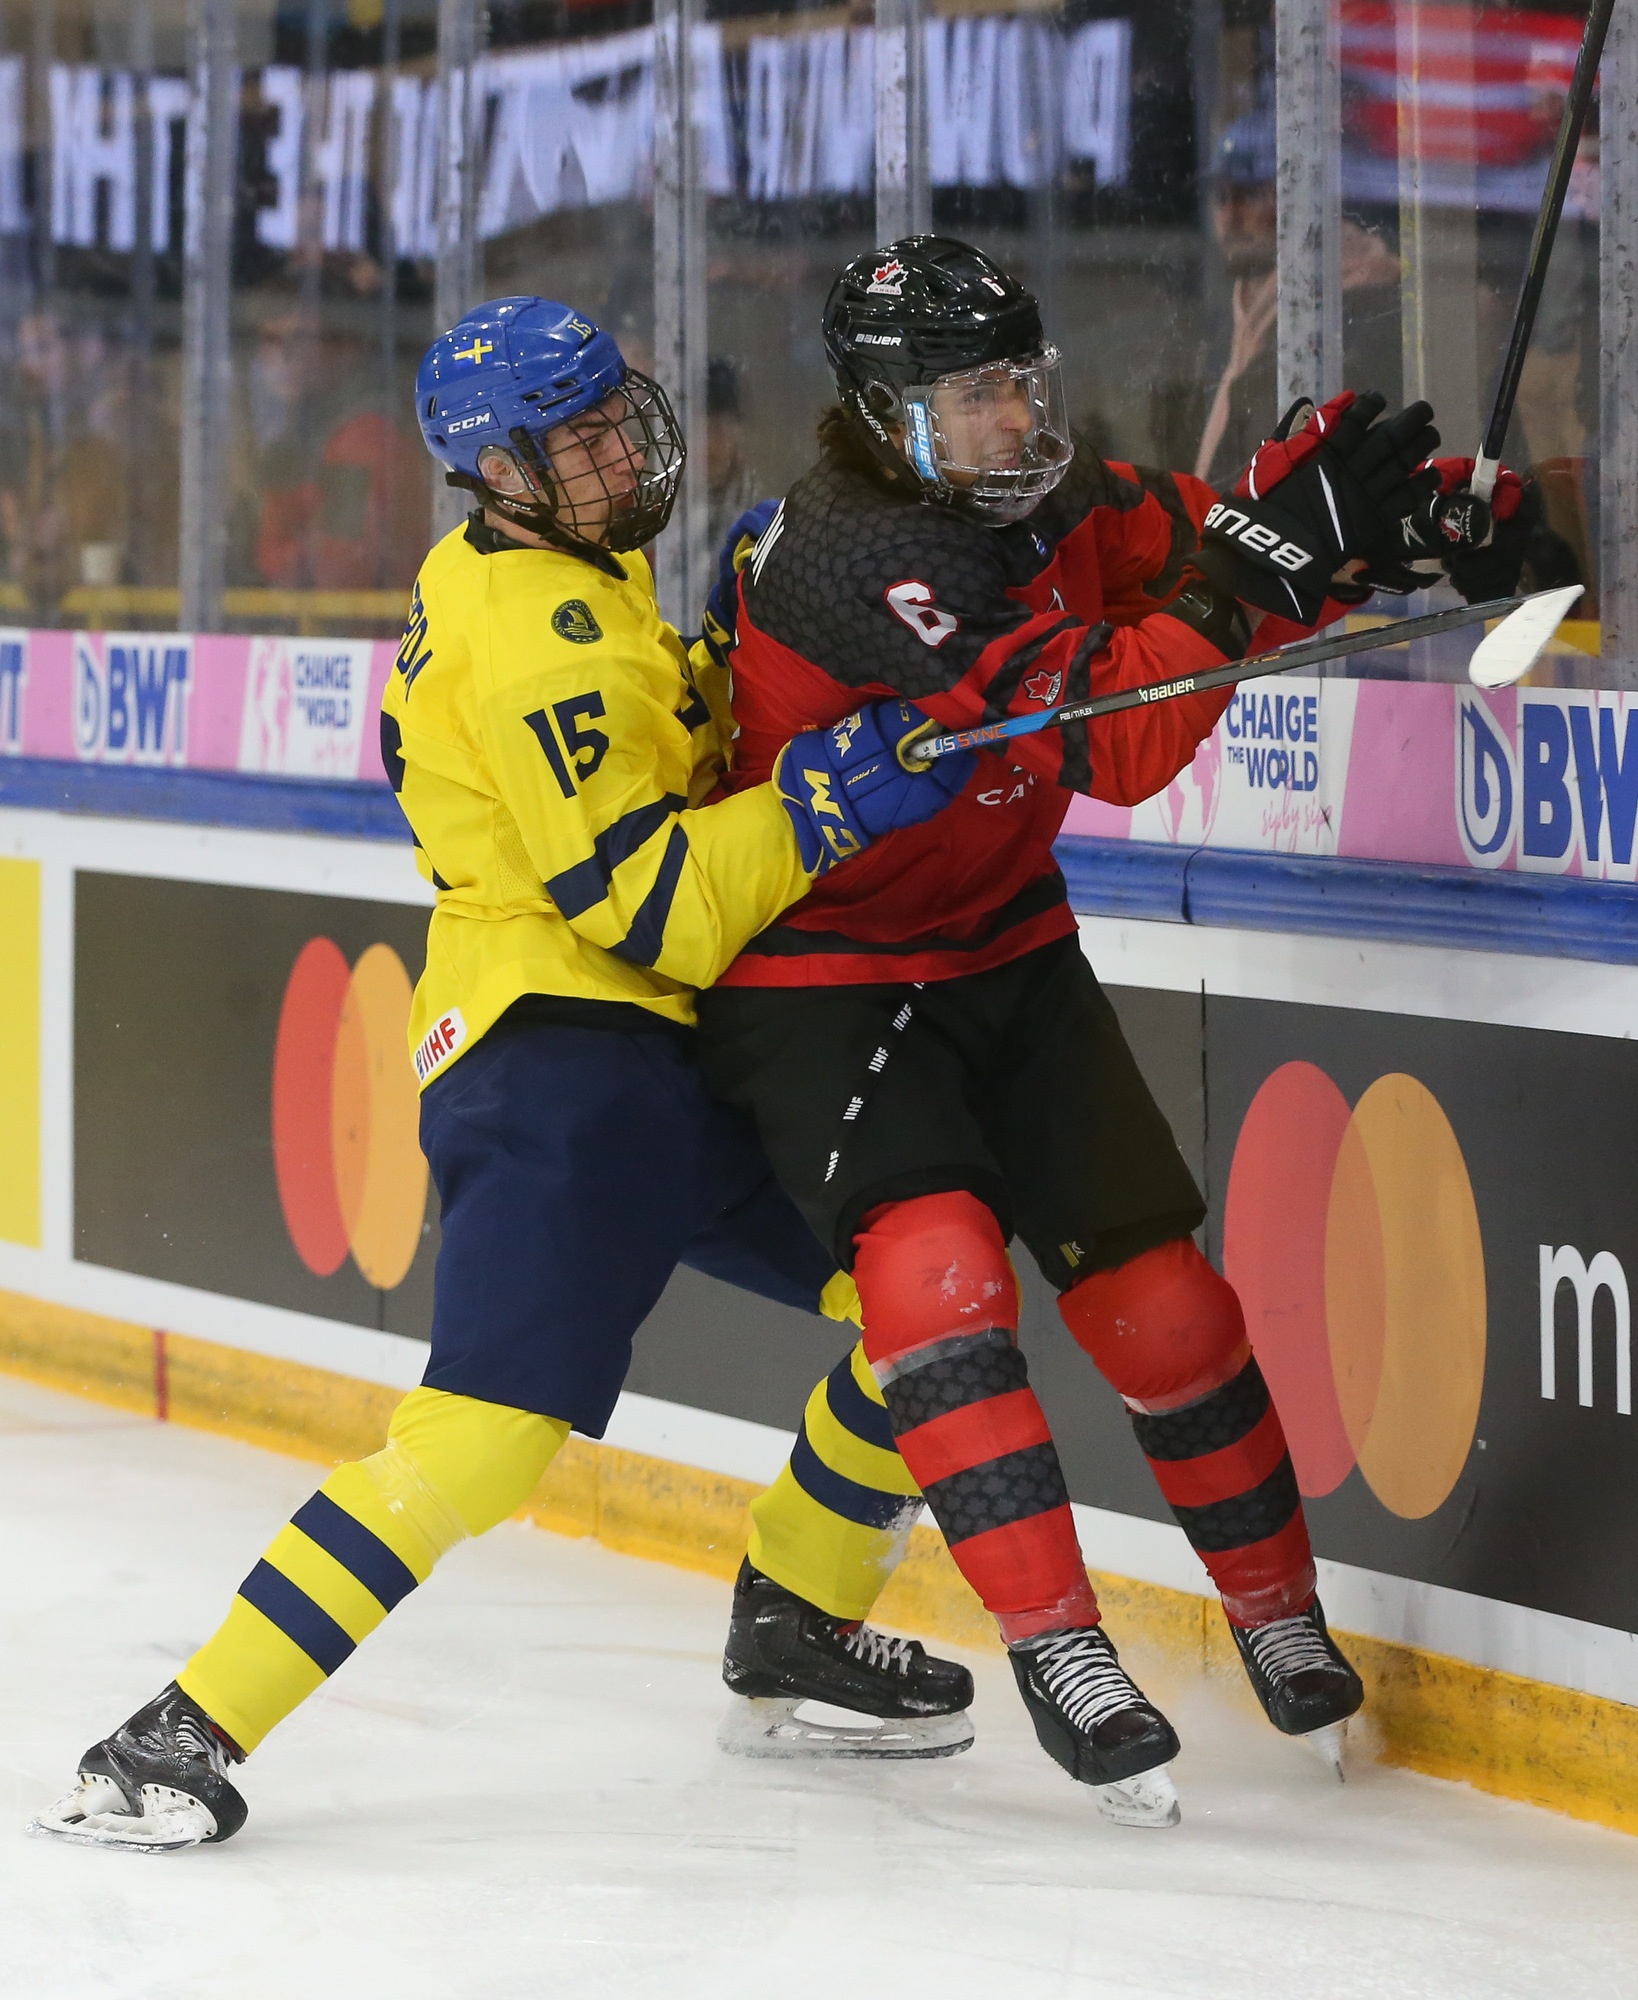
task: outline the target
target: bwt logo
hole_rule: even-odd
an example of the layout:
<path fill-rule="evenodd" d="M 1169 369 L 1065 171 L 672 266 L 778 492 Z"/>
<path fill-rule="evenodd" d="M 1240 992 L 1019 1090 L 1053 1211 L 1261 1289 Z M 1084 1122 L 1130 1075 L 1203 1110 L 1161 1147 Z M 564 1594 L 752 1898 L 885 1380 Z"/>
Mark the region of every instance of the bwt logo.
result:
<path fill-rule="evenodd" d="M 27 682 L 26 642 L 21 634 L 0 638 L 0 755 L 21 755 L 23 743 L 24 699 Z"/>
<path fill-rule="evenodd" d="M 184 765 L 187 760 L 187 699 L 191 681 L 191 641 L 151 641 L 138 636 L 104 637 L 102 657 L 89 637 L 77 636 L 74 651 L 76 748 L 82 760 Z"/>
<path fill-rule="evenodd" d="M 1613 1312 L 1614 1342 L 1615 1407 L 1618 1414 L 1632 1414 L 1630 1297 L 1623 1266 L 1611 1251 L 1599 1251 L 1588 1262 L 1574 1246 L 1539 1245 L 1540 1296 L 1539 1311 L 1541 1392 L 1543 1399 L 1556 1399 L 1556 1305 L 1560 1288 L 1567 1283 L 1572 1287 L 1575 1302 L 1578 1403 L 1590 1409 L 1594 1403 L 1594 1305 L 1598 1292 L 1607 1291 Z"/>
<path fill-rule="evenodd" d="M 1520 870 L 1629 881 L 1635 878 L 1634 836 L 1638 815 L 1638 744 L 1631 739 L 1638 708 L 1625 693 L 1520 688 L 1515 697 L 1515 722 L 1509 730 L 1477 695 L 1462 693 L 1457 700 L 1455 781 L 1458 828 L 1465 855 L 1472 865 L 1497 869 L 1512 859 Z"/>

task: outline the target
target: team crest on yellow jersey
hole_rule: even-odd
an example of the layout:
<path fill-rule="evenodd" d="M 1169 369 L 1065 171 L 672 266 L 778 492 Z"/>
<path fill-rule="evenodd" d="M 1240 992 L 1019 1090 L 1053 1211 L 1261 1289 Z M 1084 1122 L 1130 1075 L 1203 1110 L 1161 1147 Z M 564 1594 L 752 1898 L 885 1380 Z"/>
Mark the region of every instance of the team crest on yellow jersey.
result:
<path fill-rule="evenodd" d="M 561 637 L 576 643 L 590 644 L 603 638 L 602 630 L 587 604 L 583 600 L 571 599 L 559 606 L 552 616 L 551 622 L 554 630 Z"/>

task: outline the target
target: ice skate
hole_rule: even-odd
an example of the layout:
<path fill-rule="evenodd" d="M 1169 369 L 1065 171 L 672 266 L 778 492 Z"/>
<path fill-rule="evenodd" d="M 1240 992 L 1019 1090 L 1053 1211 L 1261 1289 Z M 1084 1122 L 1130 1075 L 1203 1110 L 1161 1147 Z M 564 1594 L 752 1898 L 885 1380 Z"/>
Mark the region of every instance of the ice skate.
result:
<path fill-rule="evenodd" d="M 1043 1749 L 1077 1781 L 1092 1787 L 1100 1813 L 1121 1825 L 1167 1828 L 1180 1822 L 1180 1806 L 1167 1766 L 1180 1749 L 1175 1732 L 1121 1668 L 1115 1646 L 1100 1626 L 1054 1631 L 1015 1644 L 1008 1649 L 1015 1677 Z"/>
<path fill-rule="evenodd" d="M 89 1845 L 153 1853 L 227 1840 L 242 1827 L 247 1816 L 246 1802 L 227 1779 L 228 1766 L 244 1757 L 174 1682 L 153 1701 L 81 1758 L 77 1788 L 31 1823 L 30 1831 Z"/>
<path fill-rule="evenodd" d="M 779 1758 L 834 1757 L 927 1758 L 953 1755 L 970 1747 L 974 1733 L 967 1713 L 974 1688 L 965 1667 L 928 1655 L 920 1644 L 831 1617 L 754 1569 L 746 1559 L 737 1580 L 722 1677 L 735 1696 L 718 1734 L 719 1747 L 734 1754 Z M 859 1714 L 858 1725 L 803 1718 L 796 1711 L 810 1701 Z"/>
<path fill-rule="evenodd" d="M 1284 1734 L 1300 1737 L 1319 1755 L 1340 1782 L 1344 1780 L 1343 1751 L 1347 1721 L 1363 1704 L 1363 1687 L 1357 1674 L 1330 1636 L 1317 1598 L 1306 1612 L 1251 1629 L 1230 1626 L 1249 1678 L 1269 1719 Z"/>

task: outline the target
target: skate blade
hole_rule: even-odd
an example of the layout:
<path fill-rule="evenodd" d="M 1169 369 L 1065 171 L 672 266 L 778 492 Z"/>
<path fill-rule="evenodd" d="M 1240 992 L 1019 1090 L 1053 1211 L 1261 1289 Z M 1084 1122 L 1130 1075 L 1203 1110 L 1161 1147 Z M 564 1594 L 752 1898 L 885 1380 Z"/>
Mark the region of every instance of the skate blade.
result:
<path fill-rule="evenodd" d="M 119 1788 L 102 1777 L 82 1780 L 76 1790 L 28 1824 L 27 1832 L 83 1845 L 144 1853 L 170 1852 L 204 1843 L 216 1833 L 215 1817 L 197 1800 L 168 1788 L 145 1785 L 142 1792 L 144 1811 L 139 1815 L 127 1812 Z"/>
<path fill-rule="evenodd" d="M 771 1759 L 907 1759 L 948 1757 L 966 1750 L 975 1738 L 967 1711 L 939 1716 L 884 1720 L 858 1725 L 843 1725 L 797 1716 L 801 1699 L 734 1696 L 716 1737 L 720 1749 L 730 1754 Z"/>
<path fill-rule="evenodd" d="M 1345 1783 L 1344 1750 L 1348 1723 L 1344 1720 L 1334 1724 L 1322 1726 L 1304 1734 L 1300 1740 L 1311 1748 L 1331 1772 L 1339 1783 Z"/>
<path fill-rule="evenodd" d="M 1169 1828 L 1181 1823 L 1181 1807 L 1168 1766 L 1162 1765 L 1132 1778 L 1091 1788 L 1100 1814 L 1116 1824 L 1136 1828 Z"/>

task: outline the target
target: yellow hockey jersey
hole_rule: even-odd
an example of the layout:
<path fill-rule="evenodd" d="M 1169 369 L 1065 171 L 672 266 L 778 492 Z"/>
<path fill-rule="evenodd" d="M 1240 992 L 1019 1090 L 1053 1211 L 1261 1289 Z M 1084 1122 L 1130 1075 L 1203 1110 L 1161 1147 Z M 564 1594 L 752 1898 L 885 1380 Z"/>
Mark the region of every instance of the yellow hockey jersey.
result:
<path fill-rule="evenodd" d="M 790 821 L 771 784 L 705 805 L 723 769 L 729 724 L 725 670 L 702 644 L 691 661 L 675 631 L 660 618 L 646 558 L 626 553 L 601 565 L 558 550 L 523 548 L 474 524 L 444 537 L 427 556 L 415 586 L 408 628 L 382 703 L 383 760 L 416 838 L 418 867 L 437 890 L 425 970 L 414 995 L 409 1035 L 419 1082 L 424 1087 L 524 994 L 635 1004 L 676 1023 L 692 1023 L 694 989 L 712 982 L 751 937 L 809 889 Z"/>

